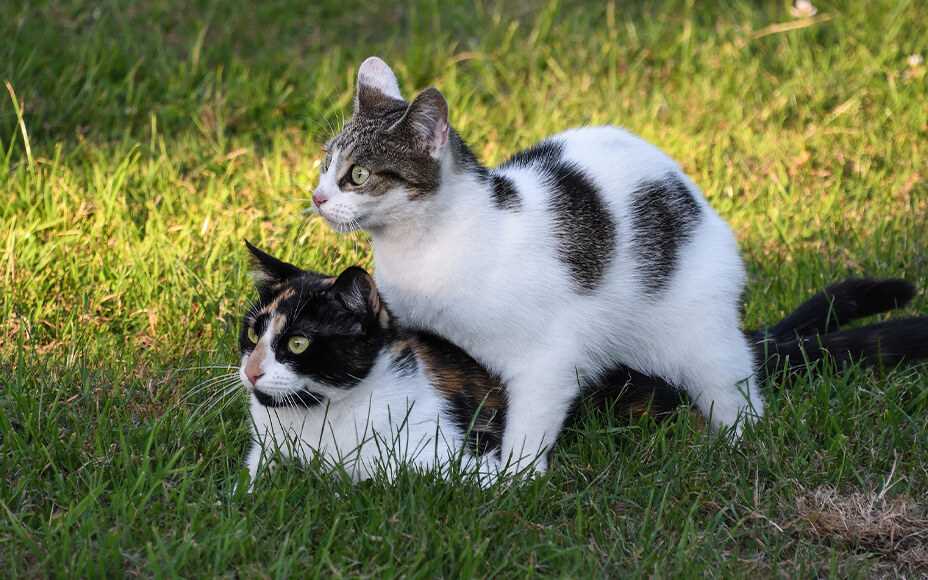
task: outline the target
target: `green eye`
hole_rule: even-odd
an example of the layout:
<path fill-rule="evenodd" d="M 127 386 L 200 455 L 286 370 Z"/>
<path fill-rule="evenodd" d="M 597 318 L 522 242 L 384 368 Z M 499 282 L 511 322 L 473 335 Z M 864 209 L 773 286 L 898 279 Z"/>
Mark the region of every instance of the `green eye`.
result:
<path fill-rule="evenodd" d="M 359 186 L 364 184 L 368 180 L 370 176 L 370 172 L 367 168 L 357 165 L 353 165 L 351 169 L 351 173 L 350 177 L 353 184 Z"/>
<path fill-rule="evenodd" d="M 308 347 L 310 343 L 309 339 L 305 337 L 299 336 L 294 336 L 289 339 L 288 344 L 288 349 L 294 354 L 300 354 L 304 352 Z"/>
<path fill-rule="evenodd" d="M 252 344 L 257 344 L 259 338 L 253 326 L 249 326 L 247 330 L 247 337 Z"/>

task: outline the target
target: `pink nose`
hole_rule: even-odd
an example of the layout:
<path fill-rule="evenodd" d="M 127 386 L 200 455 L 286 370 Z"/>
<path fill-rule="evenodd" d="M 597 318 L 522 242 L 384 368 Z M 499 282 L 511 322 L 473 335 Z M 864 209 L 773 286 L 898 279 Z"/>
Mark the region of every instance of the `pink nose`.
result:
<path fill-rule="evenodd" d="M 260 378 L 264 376 L 264 373 L 259 371 L 246 371 L 246 376 L 253 386 L 255 386 L 257 382 Z"/>
<path fill-rule="evenodd" d="M 317 191 L 313 194 L 312 198 L 314 203 L 317 207 L 321 207 L 325 203 L 328 201 L 328 197 L 324 194 Z"/>

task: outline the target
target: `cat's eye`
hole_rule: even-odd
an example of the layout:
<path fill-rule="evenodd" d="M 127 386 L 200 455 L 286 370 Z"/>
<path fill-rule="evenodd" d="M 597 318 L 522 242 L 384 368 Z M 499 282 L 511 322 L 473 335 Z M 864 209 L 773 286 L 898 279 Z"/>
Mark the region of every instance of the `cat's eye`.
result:
<path fill-rule="evenodd" d="M 253 344 L 257 344 L 259 338 L 254 326 L 249 326 L 247 330 L 247 337 L 249 341 Z"/>
<path fill-rule="evenodd" d="M 357 165 L 353 165 L 351 169 L 351 180 L 354 185 L 358 186 L 362 185 L 366 183 L 370 176 L 370 172 L 367 168 Z"/>
<path fill-rule="evenodd" d="M 288 348 L 292 354 L 300 354 L 304 352 L 308 347 L 310 343 L 309 339 L 305 337 L 299 336 L 295 336 L 290 338 L 287 344 Z"/>

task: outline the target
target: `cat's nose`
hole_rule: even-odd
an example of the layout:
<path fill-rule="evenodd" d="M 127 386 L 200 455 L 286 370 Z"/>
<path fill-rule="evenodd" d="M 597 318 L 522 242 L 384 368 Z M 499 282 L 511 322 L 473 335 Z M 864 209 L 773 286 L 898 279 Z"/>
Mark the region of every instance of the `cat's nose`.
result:
<path fill-rule="evenodd" d="M 314 193 L 312 197 L 314 204 L 318 207 L 320 207 L 330 199 L 324 194 L 317 190 Z"/>
<path fill-rule="evenodd" d="M 256 386 L 257 381 L 264 376 L 264 373 L 259 371 L 249 371 L 251 372 L 246 371 L 246 376 L 253 386 Z"/>

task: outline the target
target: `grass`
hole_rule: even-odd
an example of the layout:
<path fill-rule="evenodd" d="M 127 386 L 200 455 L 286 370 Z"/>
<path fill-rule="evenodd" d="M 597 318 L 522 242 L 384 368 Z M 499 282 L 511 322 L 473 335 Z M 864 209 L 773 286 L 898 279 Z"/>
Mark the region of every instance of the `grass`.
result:
<path fill-rule="evenodd" d="M 675 156 L 737 231 L 753 277 L 745 304 L 748 325 L 775 320 L 811 291 L 848 274 L 901 276 L 928 288 L 928 74 L 912 55 L 928 56 L 927 11 L 920 1 L 816 2 L 820 14 L 810 21 L 794 21 L 785 2 L 664 2 L 643 8 L 622 3 L 446 3 L 433 0 L 378 7 L 353 0 L 315 2 L 14 0 L 0 5 L 0 78 L 16 96 L 0 103 L 0 576 L 535 576 L 859 576 L 927 573 L 928 373 L 915 369 L 809 375 L 771 390 L 768 416 L 735 448 L 719 443 L 685 413 L 663 425 L 592 415 L 563 437 L 550 474 L 517 489 L 485 491 L 408 474 L 392 485 L 372 481 L 355 487 L 311 469 L 284 468 L 260 484 L 254 496 L 233 495 L 248 435 L 242 395 L 222 400 L 194 388 L 235 362 L 236 321 L 251 294 L 241 240 L 246 237 L 306 266 L 331 271 L 372 260 L 363 238 L 337 236 L 303 212 L 319 166 L 320 144 L 349 112 L 354 71 L 363 57 L 378 53 L 394 64 L 407 95 L 434 83 L 447 94 L 453 123 L 485 161 L 494 162 L 552 132 L 585 123 L 621 123 Z M 928 311 L 924 291 L 911 310 Z"/>

